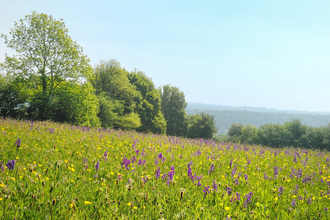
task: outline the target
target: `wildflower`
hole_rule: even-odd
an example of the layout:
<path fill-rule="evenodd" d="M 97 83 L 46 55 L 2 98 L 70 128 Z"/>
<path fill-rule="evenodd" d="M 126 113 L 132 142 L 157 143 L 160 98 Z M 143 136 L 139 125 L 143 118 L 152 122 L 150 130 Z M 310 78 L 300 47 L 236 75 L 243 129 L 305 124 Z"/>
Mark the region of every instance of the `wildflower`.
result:
<path fill-rule="evenodd" d="M 213 182 L 212 187 L 214 191 L 217 191 L 218 185 L 217 185 L 215 180 L 213 180 Z"/>
<path fill-rule="evenodd" d="M 158 168 L 155 175 L 156 177 L 157 180 L 160 176 L 160 168 L 158 166 Z"/>
<path fill-rule="evenodd" d="M 91 202 L 87 201 L 85 201 L 86 206 L 87 205 L 91 204 Z"/>
<path fill-rule="evenodd" d="M 209 192 L 209 190 L 210 186 L 205 186 L 204 191 L 203 189 L 204 194 L 204 198 Z"/>
<path fill-rule="evenodd" d="M 232 187 L 231 189 L 228 185 L 226 188 L 226 190 L 229 196 L 230 194 L 231 196 L 232 191 Z"/>
<path fill-rule="evenodd" d="M 158 156 L 159 159 L 162 159 L 163 156 L 161 152 Z"/>
<path fill-rule="evenodd" d="M 283 186 L 280 186 L 279 189 L 279 196 L 281 196 L 284 190 L 283 191 Z"/>
<path fill-rule="evenodd" d="M 15 146 L 19 149 L 21 146 L 21 141 L 19 137 L 15 143 Z"/>
<path fill-rule="evenodd" d="M 142 166 L 142 160 L 140 159 L 137 164 L 140 166 L 141 164 Z"/>
<path fill-rule="evenodd" d="M 95 170 L 98 171 L 99 169 L 99 161 L 98 161 L 95 166 Z"/>
<path fill-rule="evenodd" d="M 237 177 L 234 182 L 236 185 L 240 185 L 239 184 Z"/>
<path fill-rule="evenodd" d="M 296 206 L 296 202 L 294 198 L 293 201 L 292 200 L 291 204 L 294 208 Z"/>
<path fill-rule="evenodd" d="M 13 170 L 15 166 L 15 160 L 9 160 L 7 164 L 6 165 L 9 170 Z"/>
<path fill-rule="evenodd" d="M 239 202 L 240 198 L 240 193 L 238 191 L 236 194 L 236 200 L 238 200 Z"/>
<path fill-rule="evenodd" d="M 108 154 L 108 150 L 107 152 L 106 150 L 103 156 L 105 158 L 107 158 Z"/>
<path fill-rule="evenodd" d="M 233 160 L 232 158 L 229 164 L 230 168 L 232 167 Z"/>
<path fill-rule="evenodd" d="M 231 207 L 225 207 L 225 209 L 227 212 L 230 208 Z"/>
<path fill-rule="evenodd" d="M 307 198 L 307 203 L 310 204 L 311 204 L 312 200 L 310 197 L 308 200 Z"/>
<path fill-rule="evenodd" d="M 324 209 L 326 213 L 328 210 L 328 208 L 326 207 Z"/>
<path fill-rule="evenodd" d="M 279 167 L 274 166 L 274 179 L 278 174 Z"/>
<path fill-rule="evenodd" d="M 212 172 L 214 172 L 215 167 L 213 163 L 210 167 L 209 171 L 209 175 L 211 175 Z"/>
<path fill-rule="evenodd" d="M 244 174 L 244 178 L 247 182 L 248 178 L 248 175 L 246 174 Z"/>
<path fill-rule="evenodd" d="M 246 202 L 245 200 L 244 204 L 245 209 L 247 207 L 247 203 L 251 203 L 252 195 L 253 197 L 253 192 L 252 191 L 248 193 L 245 197 L 246 197 Z"/>

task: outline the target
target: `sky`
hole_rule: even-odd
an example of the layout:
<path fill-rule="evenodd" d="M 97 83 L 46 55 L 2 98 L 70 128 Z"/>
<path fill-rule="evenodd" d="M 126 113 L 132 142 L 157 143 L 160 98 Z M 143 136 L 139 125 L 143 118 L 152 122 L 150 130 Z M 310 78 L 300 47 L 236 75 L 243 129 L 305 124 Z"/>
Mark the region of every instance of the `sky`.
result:
<path fill-rule="evenodd" d="M 184 93 L 187 102 L 234 106 L 264 107 L 285 110 L 318 111 L 330 111 L 330 12 L 330 1 L 292 0 L 288 1 L 248 0 L 180 1 L 168 0 L 164 1 L 152 0 L 105 0 L 101 1 L 67 0 L 50 1 L 46 0 L 0 0 L 0 33 L 8 35 L 15 22 L 34 11 L 51 15 L 58 20 L 62 18 L 72 39 L 82 46 L 86 55 L 90 58 L 93 67 L 101 60 L 116 59 L 127 71 L 140 70 L 151 78 L 157 87 L 167 84 L 178 87 Z M 0 62 L 4 61 L 6 52 L 9 56 L 15 54 L 13 50 L 6 47 L 3 38 L 0 38 Z"/>

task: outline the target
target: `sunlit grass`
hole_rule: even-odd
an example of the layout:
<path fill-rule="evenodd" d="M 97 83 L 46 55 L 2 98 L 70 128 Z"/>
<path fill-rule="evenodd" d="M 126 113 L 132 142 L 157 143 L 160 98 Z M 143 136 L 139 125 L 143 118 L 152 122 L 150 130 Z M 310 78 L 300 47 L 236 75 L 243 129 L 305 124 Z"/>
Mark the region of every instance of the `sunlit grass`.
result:
<path fill-rule="evenodd" d="M 329 172 L 330 156 L 328 152 L 298 149 L 276 149 L 221 143 L 205 140 L 195 140 L 105 129 L 80 127 L 50 122 L 15 121 L 0 119 L 0 159 L 2 163 L 0 171 L 0 207 L 2 219 L 109 219 L 113 218 L 124 219 L 198 219 L 223 219 L 227 218 L 248 219 L 303 219 L 314 218 L 327 219 L 330 205 L 330 176 Z"/>

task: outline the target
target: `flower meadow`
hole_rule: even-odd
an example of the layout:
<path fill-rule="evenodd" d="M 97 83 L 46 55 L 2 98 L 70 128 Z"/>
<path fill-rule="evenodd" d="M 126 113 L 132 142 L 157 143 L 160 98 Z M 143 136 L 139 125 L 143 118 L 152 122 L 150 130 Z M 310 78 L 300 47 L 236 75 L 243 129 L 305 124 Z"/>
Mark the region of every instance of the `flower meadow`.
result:
<path fill-rule="evenodd" d="M 2 219 L 268 219 L 329 219 L 330 197 L 330 154 L 326 151 L 309 150 L 288 148 L 283 150 L 242 144 L 218 143 L 212 140 L 183 139 L 183 138 L 108 129 L 81 127 L 50 122 L 19 121 L 8 119 L 0 119 L 0 215 Z"/>

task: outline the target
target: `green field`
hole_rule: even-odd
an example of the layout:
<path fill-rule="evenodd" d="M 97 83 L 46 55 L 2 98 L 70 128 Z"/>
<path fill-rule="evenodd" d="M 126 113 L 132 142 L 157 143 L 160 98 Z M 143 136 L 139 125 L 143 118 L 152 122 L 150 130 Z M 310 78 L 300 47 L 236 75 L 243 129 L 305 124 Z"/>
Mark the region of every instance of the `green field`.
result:
<path fill-rule="evenodd" d="M 116 130 L 82 127 L 46 122 L 18 121 L 7 119 L 0 119 L 0 209 L 0 218 L 6 219 L 219 219 L 329 219 L 330 197 L 330 156 L 329 152 L 299 149 L 277 149 L 221 143 L 217 143 L 211 140 L 195 140 L 181 138 Z"/>

